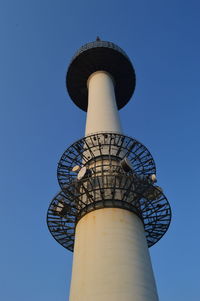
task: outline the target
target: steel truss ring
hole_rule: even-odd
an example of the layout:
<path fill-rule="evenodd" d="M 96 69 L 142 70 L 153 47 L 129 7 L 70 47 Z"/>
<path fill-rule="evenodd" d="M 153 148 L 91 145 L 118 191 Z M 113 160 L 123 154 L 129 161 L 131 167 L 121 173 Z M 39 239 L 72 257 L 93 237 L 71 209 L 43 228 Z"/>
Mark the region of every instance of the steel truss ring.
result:
<path fill-rule="evenodd" d="M 47 224 L 50 232 L 56 241 L 62 245 L 62 246 L 71 251 L 73 251 L 74 244 L 75 230 L 77 211 L 72 201 L 67 199 L 64 193 L 64 192 L 61 191 L 55 196 L 49 206 L 47 213 Z"/>
<path fill-rule="evenodd" d="M 72 171 L 73 167 L 77 165 L 82 166 L 80 167 L 87 165 L 89 162 L 97 160 L 106 156 L 108 157 L 112 166 L 112 158 L 115 158 L 117 160 L 121 160 L 126 157 L 128 158 L 131 163 L 133 168 L 133 172 L 138 175 L 142 175 L 155 174 L 156 170 L 155 163 L 151 154 L 145 146 L 135 139 L 121 134 L 115 133 L 96 133 L 89 136 L 83 138 L 79 140 L 66 149 L 61 158 L 58 164 L 57 172 L 57 176 L 59 184 L 62 190 L 72 182 L 76 179 L 77 174 Z"/>
<path fill-rule="evenodd" d="M 52 236 L 64 247 L 73 252 L 76 223 L 84 216 L 84 215 L 92 211 L 103 208 L 120 208 L 132 211 L 140 217 L 143 223 L 147 241 L 148 247 L 150 247 L 159 241 L 168 229 L 171 221 L 171 208 L 164 194 L 153 185 L 141 183 L 133 177 L 127 176 L 126 182 L 129 185 L 121 184 L 114 188 L 108 185 L 107 187 L 102 188 L 101 184 L 106 179 L 99 179 L 103 177 L 95 177 L 94 180 L 95 185 L 88 185 L 88 179 L 74 182 L 65 192 L 61 192 L 54 198 L 49 207 L 47 215 L 47 223 Z M 116 178 L 120 181 L 117 183 L 123 183 L 125 177 L 123 174 L 120 180 L 118 176 L 111 176 L 117 184 Z M 93 197 L 96 192 L 96 198 Z M 115 190 L 114 195 L 112 189 Z M 109 183 L 107 178 L 107 183 Z"/>

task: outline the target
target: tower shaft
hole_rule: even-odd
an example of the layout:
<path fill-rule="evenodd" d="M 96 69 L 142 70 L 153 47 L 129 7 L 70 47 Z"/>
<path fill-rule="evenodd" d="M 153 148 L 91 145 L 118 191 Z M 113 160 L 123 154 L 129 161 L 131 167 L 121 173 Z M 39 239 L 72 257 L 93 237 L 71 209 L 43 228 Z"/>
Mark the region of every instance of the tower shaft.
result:
<path fill-rule="evenodd" d="M 105 208 L 93 211 L 83 217 L 78 223 L 76 229 L 72 276 L 70 294 L 70 301 L 158 301 L 157 292 L 148 249 L 143 225 L 140 219 L 130 211 L 118 208 Z"/>
<path fill-rule="evenodd" d="M 147 244 L 145 236 L 143 223 L 135 213 L 119 208 L 105 208 L 93 211 L 84 216 L 78 223 L 76 227 L 72 276 L 70 294 L 70 301 L 158 301 L 156 287 Z M 107 72 L 99 71 L 92 74 L 88 80 L 88 106 L 86 126 L 86 136 L 96 132 L 115 132 L 122 133 L 118 110 L 116 103 L 113 79 Z M 105 153 L 105 159 L 102 160 L 103 164 L 109 163 Z M 93 165 L 91 160 L 90 167 Z"/>
<path fill-rule="evenodd" d="M 135 89 L 135 72 L 131 62 L 126 53 L 118 46 L 110 42 L 98 40 L 82 46 L 74 56 L 67 71 L 66 84 L 70 97 L 78 107 L 87 112 L 85 136 L 74 143 L 65 150 L 59 161 L 57 172 L 58 180 L 61 190 L 51 201 L 47 214 L 47 224 L 52 235 L 63 247 L 74 252 L 70 296 L 70 301 L 159 301 L 148 248 L 158 242 L 167 231 L 171 220 L 171 211 L 169 203 L 159 186 L 154 185 L 156 181 L 156 170 L 155 163 L 151 154 L 145 146 L 134 138 L 125 136 L 122 132 L 118 111 L 128 103 Z"/>
<path fill-rule="evenodd" d="M 122 133 L 122 129 L 121 126 L 117 107 L 115 98 L 114 83 L 112 78 L 107 72 L 101 71 L 97 71 L 90 76 L 88 80 L 88 105 L 86 127 L 86 136 L 92 133 L 101 132 L 115 132 Z"/>

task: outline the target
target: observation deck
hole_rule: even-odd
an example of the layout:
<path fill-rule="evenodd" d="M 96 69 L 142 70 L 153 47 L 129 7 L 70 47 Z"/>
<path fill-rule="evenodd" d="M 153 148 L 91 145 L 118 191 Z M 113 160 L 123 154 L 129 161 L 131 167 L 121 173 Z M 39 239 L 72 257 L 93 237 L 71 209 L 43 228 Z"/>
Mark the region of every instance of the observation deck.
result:
<path fill-rule="evenodd" d="M 127 55 L 120 47 L 113 43 L 105 41 L 97 40 L 96 41 L 88 43 L 82 46 L 76 53 L 72 59 L 67 72 L 66 80 L 66 84 L 69 95 L 76 105 L 83 110 L 87 112 L 88 100 L 88 96 L 87 81 L 91 74 L 97 71 L 105 71 L 109 73 L 112 77 L 114 82 L 115 90 L 116 101 L 118 109 L 122 108 L 127 104 L 131 97 L 134 91 L 136 82 L 135 73 L 133 66 Z"/>

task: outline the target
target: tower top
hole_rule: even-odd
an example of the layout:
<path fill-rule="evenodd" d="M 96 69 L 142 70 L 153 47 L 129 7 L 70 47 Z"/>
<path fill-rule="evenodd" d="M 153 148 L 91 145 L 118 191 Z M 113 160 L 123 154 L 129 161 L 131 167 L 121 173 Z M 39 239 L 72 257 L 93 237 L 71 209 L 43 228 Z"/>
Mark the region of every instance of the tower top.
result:
<path fill-rule="evenodd" d="M 68 92 L 71 98 L 78 107 L 87 112 L 88 101 L 88 97 L 87 80 L 91 74 L 97 71 L 105 71 L 109 73 L 114 79 L 116 99 L 118 109 L 120 109 L 126 105 L 130 99 L 134 91 L 136 79 L 135 78 L 135 72 L 132 64 L 126 53 L 118 46 L 111 42 L 105 41 L 101 41 L 99 37 L 97 37 L 96 41 L 88 43 L 82 46 L 75 54 L 69 66 L 66 77 L 66 84 Z"/>

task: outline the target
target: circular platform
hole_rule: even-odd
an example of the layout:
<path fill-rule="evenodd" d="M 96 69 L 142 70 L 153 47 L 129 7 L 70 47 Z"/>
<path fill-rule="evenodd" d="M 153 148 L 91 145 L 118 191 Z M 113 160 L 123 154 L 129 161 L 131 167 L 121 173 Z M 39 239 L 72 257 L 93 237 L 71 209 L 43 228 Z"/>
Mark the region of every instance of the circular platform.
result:
<path fill-rule="evenodd" d="M 49 230 L 57 242 L 61 244 L 62 246 L 71 251 L 73 251 L 74 243 L 75 232 L 75 228 L 77 212 L 75 205 L 72 201 L 67 199 L 65 194 L 62 191 L 56 195 L 52 201 L 48 209 L 47 216 L 47 223 Z"/>
<path fill-rule="evenodd" d="M 131 62 L 125 52 L 119 47 L 113 43 L 110 42 L 97 40 L 93 42 L 86 44 L 79 49 L 73 58 L 69 66 L 66 77 L 66 84 L 69 94 L 71 98 L 78 107 L 87 112 L 88 100 L 87 80 L 91 74 L 97 71 L 105 71 L 109 73 L 113 78 L 115 82 L 115 89 L 116 99 L 118 110 L 125 106 L 131 97 L 134 91 L 135 87 L 136 78 L 135 77 L 135 72 Z"/>
<path fill-rule="evenodd" d="M 106 176 L 88 177 L 78 181 L 76 180 L 72 183 L 69 186 L 65 193 L 61 192 L 54 198 L 49 207 L 47 215 L 47 223 L 50 231 L 54 238 L 63 246 L 73 252 L 75 230 L 76 224 L 83 216 L 92 211 L 104 208 L 119 208 L 131 211 L 139 216 L 143 223 L 147 241 L 148 247 L 150 247 L 159 241 L 169 228 L 171 217 L 171 208 L 164 194 L 156 186 L 138 181 L 138 179 L 132 176 L 120 175 L 114 175 L 112 176 Z"/>
<path fill-rule="evenodd" d="M 117 167 L 122 174 L 124 169 L 120 168 L 120 163 L 124 158 L 128 159 L 132 167 L 129 173 L 134 173 L 138 175 L 148 175 L 156 173 L 155 163 L 151 154 L 145 146 L 135 139 L 121 134 L 113 133 L 98 133 L 82 138 L 70 146 L 63 154 L 58 164 L 57 175 L 60 187 L 64 190 L 66 186 L 77 177 L 77 172 L 73 172 L 76 168 L 86 166 L 90 168 L 93 173 L 96 173 L 99 166 L 105 169 L 109 169 L 111 174 Z M 118 164 L 118 167 L 115 165 Z"/>

